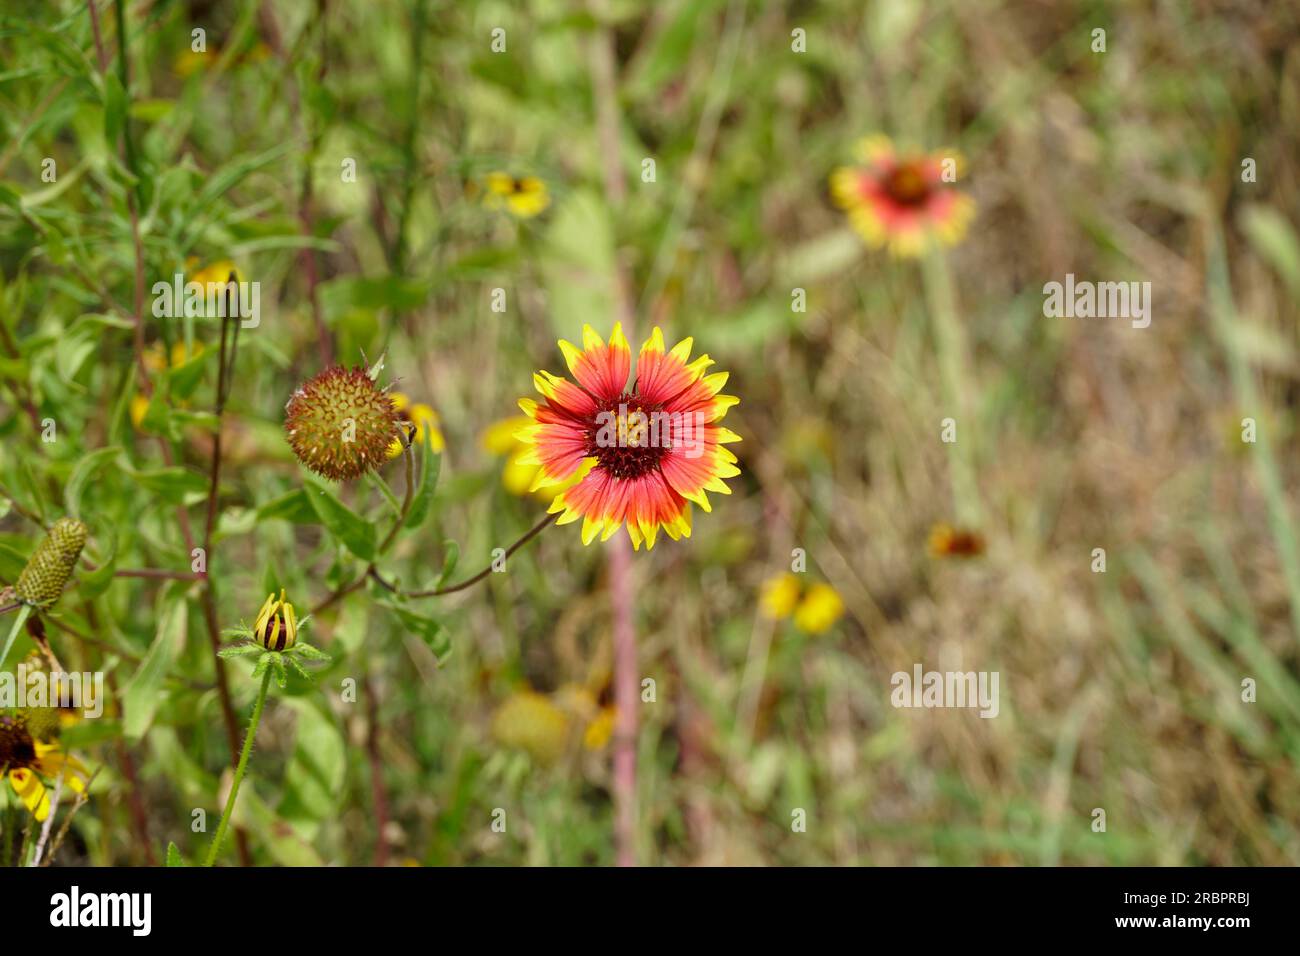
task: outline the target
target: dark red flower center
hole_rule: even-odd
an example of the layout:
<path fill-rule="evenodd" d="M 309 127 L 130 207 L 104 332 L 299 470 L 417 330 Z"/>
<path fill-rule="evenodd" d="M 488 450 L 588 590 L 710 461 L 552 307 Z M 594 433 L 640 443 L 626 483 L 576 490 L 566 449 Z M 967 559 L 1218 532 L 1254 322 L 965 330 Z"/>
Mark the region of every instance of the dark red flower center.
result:
<path fill-rule="evenodd" d="M 595 415 L 587 435 L 587 456 L 597 458 L 599 466 L 617 479 L 635 479 L 654 469 L 671 444 L 671 430 L 668 417 L 662 413 L 661 406 L 643 403 L 638 397 L 626 393 Z"/>
<path fill-rule="evenodd" d="M 921 206 L 930 196 L 932 189 L 924 170 L 914 161 L 904 161 L 896 165 L 886 176 L 884 182 L 884 190 L 894 202 L 907 206 Z"/>
<path fill-rule="evenodd" d="M 36 754 L 33 740 L 22 722 L 12 717 L 0 717 L 0 769 L 17 770 L 33 766 L 36 760 Z"/>

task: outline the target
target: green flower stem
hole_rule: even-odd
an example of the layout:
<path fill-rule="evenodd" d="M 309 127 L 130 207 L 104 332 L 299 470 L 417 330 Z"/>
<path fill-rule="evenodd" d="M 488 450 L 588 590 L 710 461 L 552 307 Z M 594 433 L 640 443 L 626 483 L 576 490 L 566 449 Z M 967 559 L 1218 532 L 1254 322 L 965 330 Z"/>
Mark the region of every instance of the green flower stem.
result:
<path fill-rule="evenodd" d="M 398 511 L 394 525 L 378 548 L 378 554 L 384 554 L 396 539 L 398 533 L 403 526 L 413 504 L 415 488 L 414 469 L 414 454 L 412 441 L 403 437 L 403 448 L 405 488 L 404 498 Z M 425 468 L 429 465 L 426 455 Z"/>
<path fill-rule="evenodd" d="M 214 865 L 229 825 L 241 783 L 245 773 L 268 692 L 271 675 L 269 666 L 263 674 L 262 681 L 236 769 L 228 799 L 204 865 L 209 868 Z"/>
<path fill-rule="evenodd" d="M 29 605 L 23 604 L 18 609 L 12 627 L 0 653 L 0 669 L 4 666 L 8 656 L 19 634 L 33 610 Z"/>
<path fill-rule="evenodd" d="M 932 250 L 922 261 L 922 275 L 927 304 L 932 319 L 945 402 L 948 406 L 946 417 L 953 417 L 958 423 L 957 440 L 950 445 L 951 480 L 954 505 L 958 521 L 978 528 L 982 514 L 972 452 L 972 437 L 976 431 L 969 393 L 969 358 L 965 330 L 958 318 L 951 274 L 944 253 Z"/>

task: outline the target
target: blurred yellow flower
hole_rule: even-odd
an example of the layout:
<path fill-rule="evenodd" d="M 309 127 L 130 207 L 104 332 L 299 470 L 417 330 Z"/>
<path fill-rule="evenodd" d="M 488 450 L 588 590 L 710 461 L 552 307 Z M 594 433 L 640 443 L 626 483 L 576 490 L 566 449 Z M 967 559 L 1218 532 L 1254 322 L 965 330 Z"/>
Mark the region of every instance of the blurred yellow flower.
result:
<path fill-rule="evenodd" d="M 794 613 L 794 622 L 798 628 L 810 634 L 820 634 L 830 629 L 844 613 L 845 608 L 842 600 L 834 588 L 828 584 L 819 582 L 810 587 Z"/>
<path fill-rule="evenodd" d="M 523 750 L 540 763 L 549 764 L 554 762 L 563 754 L 568 738 L 569 716 L 545 694 L 530 690 L 513 693 L 500 705 L 493 716 L 491 728 L 493 736 L 503 745 Z"/>
<path fill-rule="evenodd" d="M 531 447 L 515 438 L 515 432 L 534 423 L 526 416 L 519 415 L 499 420 L 488 427 L 481 435 L 481 443 L 483 448 L 493 454 L 508 456 L 502 472 L 502 482 L 508 492 L 521 497 L 531 494 L 538 499 L 549 503 L 558 491 L 572 486 L 581 480 L 581 475 L 575 475 L 564 481 L 530 492 L 533 483 L 540 470 L 540 466 L 522 461 Z"/>
<path fill-rule="evenodd" d="M 173 343 L 169 352 L 161 341 L 156 341 L 145 349 L 142 356 L 146 368 L 151 372 L 161 372 L 171 368 L 176 368 L 197 357 L 205 350 L 201 342 L 194 342 L 191 350 L 183 340 Z M 129 408 L 130 417 L 135 429 L 140 429 L 150 403 L 150 398 L 138 392 L 132 398 Z M 181 402 L 182 407 L 187 403 Z"/>
<path fill-rule="evenodd" d="M 176 368 L 202 353 L 204 348 L 202 342 L 195 342 L 191 351 L 183 340 L 173 343 L 169 353 L 161 341 L 156 341 L 146 348 L 143 354 L 143 358 L 147 369 L 154 372 L 162 371 L 168 368 Z"/>
<path fill-rule="evenodd" d="M 132 397 L 129 409 L 130 418 L 135 428 L 139 430 L 146 414 L 151 400 L 143 394 L 137 393 Z"/>
<path fill-rule="evenodd" d="M 784 619 L 792 614 L 798 601 L 800 590 L 800 582 L 795 574 L 787 572 L 770 578 L 763 583 L 760 594 L 759 603 L 762 614 L 769 619 L 776 620 Z"/>
<path fill-rule="evenodd" d="M 390 396 L 401 420 L 412 423 L 416 430 L 411 444 L 417 445 L 423 442 L 427 430 L 430 438 L 430 442 L 433 452 L 440 453 L 445 450 L 445 439 L 440 427 L 440 415 L 430 406 L 423 403 L 412 403 L 408 395 L 394 391 Z M 396 440 L 389 446 L 388 455 L 390 459 L 398 457 L 402 452 L 402 441 Z"/>
<path fill-rule="evenodd" d="M 503 745 L 524 750 L 541 764 L 551 764 L 560 758 L 569 747 L 577 730 L 581 729 L 581 745 L 588 750 L 602 750 L 612 738 L 617 711 L 610 705 L 601 706 L 594 690 L 577 683 L 566 683 L 550 695 L 527 689 L 514 693 L 501 704 L 494 715 L 492 723 L 492 735 Z"/>
<path fill-rule="evenodd" d="M 532 218 L 542 212 L 551 204 L 545 182 L 534 176 L 517 177 L 502 171 L 495 171 L 486 176 L 484 182 L 485 193 L 483 203 L 489 209 L 504 209 L 517 218 Z"/>
<path fill-rule="evenodd" d="M 226 260 L 218 260 L 198 270 L 190 272 L 188 280 L 205 286 L 209 283 L 224 284 L 229 283 L 231 274 L 234 274 L 236 283 L 245 281 L 245 277 L 233 262 Z M 192 258 L 186 261 L 187 270 L 191 270 L 197 262 L 196 258 Z"/>
<path fill-rule="evenodd" d="M 583 746 L 590 750 L 599 750 L 604 748 L 612 737 L 617 713 L 615 708 L 610 705 L 601 709 L 592 721 L 588 723 L 584 732 L 583 739 Z"/>
<path fill-rule="evenodd" d="M 173 72 L 182 78 L 186 78 L 196 73 L 207 69 L 222 57 L 222 51 L 215 49 L 204 52 L 194 51 L 192 47 L 184 50 L 173 59 L 172 66 Z M 240 65 L 259 62 L 271 57 L 273 50 L 265 43 L 259 41 L 248 51 L 235 57 L 233 63 Z"/>

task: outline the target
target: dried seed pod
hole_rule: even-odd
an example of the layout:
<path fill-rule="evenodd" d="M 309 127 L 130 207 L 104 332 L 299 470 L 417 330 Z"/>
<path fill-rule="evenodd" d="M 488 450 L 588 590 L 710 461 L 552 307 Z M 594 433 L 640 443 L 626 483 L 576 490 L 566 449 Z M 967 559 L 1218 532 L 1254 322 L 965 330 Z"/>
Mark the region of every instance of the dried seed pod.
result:
<path fill-rule="evenodd" d="M 332 480 L 353 479 L 384 463 L 391 443 L 399 440 L 398 413 L 390 396 L 378 386 L 364 368 L 346 369 L 334 366 L 299 387 L 286 405 L 285 431 L 295 456 L 312 471 Z"/>

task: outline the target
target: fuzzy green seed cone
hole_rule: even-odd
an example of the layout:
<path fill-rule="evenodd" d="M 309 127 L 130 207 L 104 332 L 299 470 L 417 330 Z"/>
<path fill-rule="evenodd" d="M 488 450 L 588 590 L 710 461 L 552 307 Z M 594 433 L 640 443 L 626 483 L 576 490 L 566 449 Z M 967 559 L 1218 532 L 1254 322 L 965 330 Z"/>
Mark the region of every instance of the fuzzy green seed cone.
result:
<path fill-rule="evenodd" d="M 25 725 L 32 737 L 39 740 L 48 741 L 58 736 L 61 729 L 61 723 L 58 709 L 54 707 L 41 707 L 37 708 L 24 708 L 16 712 Z"/>
<path fill-rule="evenodd" d="M 58 600 L 78 560 L 87 538 L 88 530 L 85 524 L 75 519 L 65 517 L 56 522 L 39 545 L 18 578 L 14 589 L 17 597 L 25 603 L 41 609 L 49 608 Z"/>
<path fill-rule="evenodd" d="M 290 445 L 296 457 L 313 472 L 332 480 L 353 479 L 386 462 L 389 446 L 399 438 L 398 413 L 389 395 L 375 384 L 364 368 L 346 369 L 334 366 L 304 384 L 291 396 L 286 406 L 285 430 Z"/>

